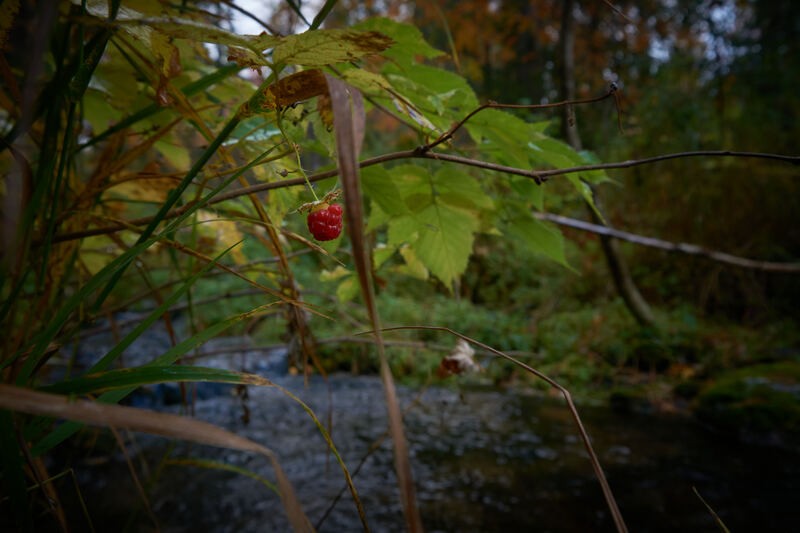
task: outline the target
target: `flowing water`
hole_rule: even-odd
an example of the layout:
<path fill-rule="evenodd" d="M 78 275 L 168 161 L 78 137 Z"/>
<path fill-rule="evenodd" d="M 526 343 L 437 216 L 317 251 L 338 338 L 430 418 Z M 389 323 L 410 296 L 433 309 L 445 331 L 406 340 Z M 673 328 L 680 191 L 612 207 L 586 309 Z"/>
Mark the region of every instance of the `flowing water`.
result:
<path fill-rule="evenodd" d="M 429 388 L 423 391 L 399 388 L 407 409 L 406 428 L 425 530 L 449 532 L 510 531 L 574 532 L 613 531 L 613 524 L 575 426 L 562 400 L 491 388 Z M 781 449 L 745 445 L 717 434 L 687 418 L 646 415 L 619 415 L 604 407 L 578 407 L 631 531 L 720 531 L 708 510 L 693 491 L 693 486 L 732 531 L 792 531 L 800 524 L 800 456 Z M 329 532 L 358 531 L 362 529 L 354 503 L 348 492 L 319 523 L 345 485 L 342 472 L 311 419 L 302 408 L 277 389 L 250 387 L 246 401 L 250 422 L 243 422 L 243 401 L 230 386 L 199 385 L 194 416 L 220 425 L 267 446 L 276 453 L 312 523 Z M 331 415 L 333 439 L 352 472 L 364 461 L 354 480 L 373 532 L 404 531 L 389 440 L 385 440 L 369 455 L 370 448 L 384 436 L 387 426 L 382 387 L 376 376 L 333 375 L 327 383 L 315 376 L 306 385 L 302 377 L 286 375 L 283 354 L 243 358 L 218 357 L 198 362 L 205 365 L 229 364 L 270 377 L 303 399 L 324 420 Z M 184 465 L 166 465 L 149 493 L 151 508 L 163 532 L 245 532 L 290 530 L 278 496 L 257 480 L 229 471 Z M 96 530 L 151 531 L 155 526 L 142 507 L 122 454 L 111 445 L 108 452 L 72 462 Z M 184 443 L 173 443 L 140 434 L 128 442 L 135 466 L 153 476 L 168 449 L 172 458 L 213 459 L 274 480 L 270 465 L 262 457 Z M 167 405 L 180 396 L 175 387 L 159 386 L 130 400 L 134 404 L 179 412 L 180 404 Z M 76 502 L 68 493 L 64 498 L 74 510 Z"/>

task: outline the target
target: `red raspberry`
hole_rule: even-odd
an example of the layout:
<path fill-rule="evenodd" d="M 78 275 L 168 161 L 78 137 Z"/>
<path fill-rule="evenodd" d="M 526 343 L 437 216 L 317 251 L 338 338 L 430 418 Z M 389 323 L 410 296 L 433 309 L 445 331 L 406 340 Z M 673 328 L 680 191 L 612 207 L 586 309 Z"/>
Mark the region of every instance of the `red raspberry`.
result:
<path fill-rule="evenodd" d="M 336 239 L 341 233 L 343 225 L 342 220 L 343 209 L 341 205 L 322 203 L 308 215 L 307 222 L 308 229 L 315 239 L 319 241 L 328 241 Z"/>

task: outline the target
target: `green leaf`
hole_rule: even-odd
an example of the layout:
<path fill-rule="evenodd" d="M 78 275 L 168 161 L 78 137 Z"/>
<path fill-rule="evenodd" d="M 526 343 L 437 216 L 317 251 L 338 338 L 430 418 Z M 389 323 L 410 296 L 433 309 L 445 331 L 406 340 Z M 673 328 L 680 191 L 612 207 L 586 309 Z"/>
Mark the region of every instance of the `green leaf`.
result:
<path fill-rule="evenodd" d="M 444 204 L 433 204 L 414 217 L 419 229 L 419 237 L 411 246 L 419 258 L 431 272 L 445 284 L 448 288 L 452 286 L 452 282 L 462 274 L 466 268 L 469 256 L 471 255 L 475 232 L 479 226 L 478 219 L 472 213 Z"/>
<path fill-rule="evenodd" d="M 373 248 L 372 253 L 373 258 L 372 260 L 374 268 L 376 271 L 392 257 L 396 251 L 394 247 L 391 247 L 384 244 L 379 244 Z"/>
<path fill-rule="evenodd" d="M 527 168 L 531 165 L 532 148 L 529 144 L 529 140 L 535 133 L 535 128 L 521 119 L 507 112 L 494 109 L 485 109 L 466 122 L 466 127 L 472 137 L 479 145 L 481 153 L 489 156 L 498 163 L 518 168 Z"/>
<path fill-rule="evenodd" d="M 107 63 L 101 63 L 90 81 L 89 89 L 84 96 L 84 101 L 92 94 L 93 90 L 102 92 L 107 102 L 117 110 L 128 112 L 136 103 L 139 96 L 139 83 L 134 72 L 127 63 L 121 63 L 119 55 L 113 55 Z M 98 132 L 103 130 L 98 128 Z"/>
<path fill-rule="evenodd" d="M 384 213 L 393 216 L 397 216 L 407 214 L 409 210 L 397 185 L 397 177 L 400 172 L 395 170 L 391 173 L 381 166 L 366 167 L 362 170 L 361 177 L 363 190 L 370 198 L 373 202 L 377 204 Z"/>
<path fill-rule="evenodd" d="M 579 153 L 566 143 L 548 136 L 541 131 L 531 129 L 528 143 L 530 159 L 534 165 L 544 165 L 556 168 L 565 168 L 585 165 L 598 162 L 596 158 L 587 152 Z M 597 212 L 591 189 L 587 183 L 600 183 L 609 180 L 604 170 L 570 173 L 566 177 L 588 204 Z M 537 202 L 537 209 L 541 209 L 541 203 Z"/>
<path fill-rule="evenodd" d="M 173 135 L 169 135 L 165 138 L 160 139 L 152 145 L 177 171 L 185 171 L 191 166 L 191 159 L 188 149 L 172 140 Z"/>
<path fill-rule="evenodd" d="M 84 118 L 90 125 L 93 132 L 101 132 L 119 120 L 122 115 L 109 101 L 105 95 L 99 91 L 90 88 L 85 94 L 83 100 L 83 114 Z"/>
<path fill-rule="evenodd" d="M 403 257 L 405 264 L 395 268 L 395 271 L 422 280 L 427 280 L 429 277 L 429 272 L 421 260 L 417 256 L 413 248 L 407 245 L 399 247 L 399 254 Z"/>
<path fill-rule="evenodd" d="M 353 61 L 363 57 L 381 52 L 393 44 L 391 39 L 376 32 L 363 32 L 336 29 L 332 30 L 318 30 L 310 31 L 300 34 L 283 37 L 280 44 L 273 49 L 273 62 L 283 64 L 297 64 L 312 67 L 318 67 L 340 63 Z"/>
<path fill-rule="evenodd" d="M 386 57 L 405 66 L 410 66 L 416 63 L 416 57 L 433 58 L 443 55 L 443 52 L 432 47 L 426 42 L 419 29 L 415 26 L 394 21 L 387 18 L 372 18 L 355 25 L 353 29 L 378 32 L 391 38 L 397 44 L 382 53 Z"/>
<path fill-rule="evenodd" d="M 454 167 L 443 167 L 433 174 L 424 167 L 408 164 L 394 167 L 390 170 L 373 168 L 365 169 L 364 187 L 380 210 L 377 221 L 388 220 L 388 245 L 399 248 L 407 242 L 411 247 L 404 257 L 416 276 L 427 276 L 426 269 L 449 286 L 465 270 L 472 248 L 474 237 L 480 226 L 480 214 L 492 211 L 495 206 L 474 177 Z"/>
<path fill-rule="evenodd" d="M 181 342 L 143 367 L 167 366 L 172 364 L 188 352 L 224 331 L 236 323 L 245 320 L 262 311 L 262 306 L 249 312 L 226 319 L 213 325 L 198 333 L 192 337 Z M 81 428 L 82 424 L 78 422 L 65 422 L 33 446 L 32 451 L 34 455 L 42 454 L 71 436 Z M 118 402 L 132 392 L 136 387 L 129 387 L 105 392 L 97 400 L 104 403 L 114 403 Z"/>
<path fill-rule="evenodd" d="M 42 391 L 55 393 L 80 395 L 92 393 L 106 392 L 112 390 L 136 388 L 145 385 L 152 384 L 178 382 L 210 382 L 268 386 L 273 385 L 271 381 L 258 375 L 214 368 L 190 366 L 144 366 L 136 368 L 119 369 L 91 374 L 40 388 Z"/>
<path fill-rule="evenodd" d="M 391 86 L 387 79 L 380 74 L 371 72 L 360 68 L 352 68 L 343 71 L 342 78 L 349 84 L 357 88 L 366 94 L 384 94 Z"/>
<path fill-rule="evenodd" d="M 555 228 L 529 215 L 520 214 L 509 221 L 503 230 L 506 235 L 525 245 L 531 251 L 549 258 L 569 268 L 570 267 L 566 259 L 563 235 Z"/>
<path fill-rule="evenodd" d="M 449 287 L 455 279 L 463 273 L 472 250 L 474 235 L 479 225 L 479 220 L 472 212 L 440 202 L 432 201 L 419 212 L 394 219 L 389 223 L 389 244 L 399 246 L 405 243 L 409 243 L 415 255 L 429 271 Z"/>
<path fill-rule="evenodd" d="M 491 211 L 495 207 L 492 199 L 484 190 L 474 177 L 455 166 L 443 166 L 433 175 L 433 185 L 436 191 L 446 203 L 456 206 L 485 211 Z"/>
<path fill-rule="evenodd" d="M 411 164 L 404 164 L 391 168 L 388 172 L 388 179 L 394 188 L 389 192 L 401 199 L 405 208 L 389 209 L 389 204 L 382 206 L 389 214 L 397 214 L 417 212 L 427 204 L 432 193 L 431 184 L 431 174 L 426 168 Z M 396 202 L 396 199 L 384 198 L 386 202 Z M 376 202 L 381 197 L 376 197 Z"/>
<path fill-rule="evenodd" d="M 544 187 L 537 184 L 531 179 L 517 176 L 510 179 L 511 189 L 520 196 L 523 201 L 530 204 L 538 211 L 542 211 L 544 208 Z"/>
<path fill-rule="evenodd" d="M 350 301 L 358 295 L 360 290 L 359 284 L 355 274 L 353 274 L 340 283 L 336 290 L 337 299 L 341 302 L 345 302 Z"/>
<path fill-rule="evenodd" d="M 449 71 L 425 65 L 416 65 L 410 69 L 403 70 L 394 65 L 388 65 L 384 70 L 385 77 L 391 82 L 393 87 L 420 110 L 426 113 L 431 120 L 440 128 L 446 129 L 450 126 L 452 121 L 462 119 L 464 114 L 472 110 L 478 106 L 478 101 L 473 90 L 465 79 L 457 74 Z M 447 119 L 435 121 L 431 114 Z"/>
<path fill-rule="evenodd" d="M 530 140 L 530 145 L 533 150 L 532 157 L 535 162 L 548 164 L 556 168 L 563 168 L 597 163 L 598 159 L 576 151 L 572 147 L 565 143 L 541 133 L 535 133 Z M 609 179 L 604 170 L 596 170 L 570 174 L 568 176 L 576 179 L 572 183 L 577 183 L 577 179 L 582 179 L 590 183 L 600 183 Z"/>

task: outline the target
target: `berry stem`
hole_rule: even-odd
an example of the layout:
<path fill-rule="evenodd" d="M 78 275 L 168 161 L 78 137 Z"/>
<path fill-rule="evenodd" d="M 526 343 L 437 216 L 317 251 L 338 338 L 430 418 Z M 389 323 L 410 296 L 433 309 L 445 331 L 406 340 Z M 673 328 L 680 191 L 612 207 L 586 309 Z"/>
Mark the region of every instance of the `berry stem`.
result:
<path fill-rule="evenodd" d="M 303 177 L 309 190 L 310 190 L 316 202 L 319 202 L 319 198 L 316 193 L 309 180 L 307 175 L 302 167 L 300 152 L 297 144 L 293 142 L 286 133 L 282 123 L 283 111 L 281 108 L 277 113 L 276 125 L 284 138 L 287 142 L 295 154 L 297 162 L 297 169 Z"/>

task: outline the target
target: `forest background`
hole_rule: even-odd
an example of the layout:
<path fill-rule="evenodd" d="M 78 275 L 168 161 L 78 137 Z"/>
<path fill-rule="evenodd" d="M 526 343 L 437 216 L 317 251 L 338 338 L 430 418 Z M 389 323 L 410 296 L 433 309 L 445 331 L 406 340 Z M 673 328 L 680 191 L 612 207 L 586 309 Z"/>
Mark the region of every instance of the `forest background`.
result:
<path fill-rule="evenodd" d="M 291 368 L 303 373 L 376 372 L 384 376 L 391 420 L 393 377 L 415 385 L 473 380 L 506 386 L 549 387 L 521 367 L 486 364 L 476 377 L 454 377 L 445 358 L 454 340 L 430 330 L 385 340 L 385 355 L 359 334 L 382 325 L 447 327 L 525 362 L 566 385 L 582 402 L 613 402 L 619 409 L 689 410 L 736 436 L 780 433 L 781 444 L 796 448 L 800 431 L 800 310 L 797 139 L 800 16 L 788 0 L 541 1 L 443 2 L 328 2 L 316 7 L 286 1 L 261 14 L 234 2 L 168 4 L 154 1 L 2 4 L 3 256 L 2 298 L 3 346 L 4 408 L 33 415 L 4 415 L 4 471 L 7 482 L 48 478 L 38 457 L 77 431 L 79 426 L 49 425 L 59 399 L 23 401 L 19 388 L 40 394 L 106 394 L 117 402 L 136 386 L 173 380 L 261 384 L 251 376 L 170 363 L 191 357 L 198 345 L 222 333 L 249 335 L 258 346 L 288 345 Z M 365 94 L 366 126 L 353 125 L 349 135 L 365 134 L 360 160 L 406 154 L 348 174 L 342 135 L 332 81 L 323 71 Z M 344 193 L 346 236 L 329 243 L 313 243 L 300 208 L 339 187 Z M 154 362 L 114 374 L 128 345 L 159 321 L 170 331 L 174 346 Z M 80 333 L 101 322 L 116 332 L 121 311 L 134 313 L 136 328 L 98 361 L 78 358 Z M 254 20 L 265 33 L 246 37 L 231 21 Z M 275 82 L 308 71 L 302 88 Z M 308 28 L 324 32 L 311 44 L 302 37 Z M 186 332 L 172 326 L 177 317 L 188 317 Z M 446 166 L 447 155 L 472 161 Z M 484 101 L 495 107 L 470 115 Z M 361 34 L 323 33 L 348 28 Z M 598 238 L 613 231 L 620 241 Z"/>

